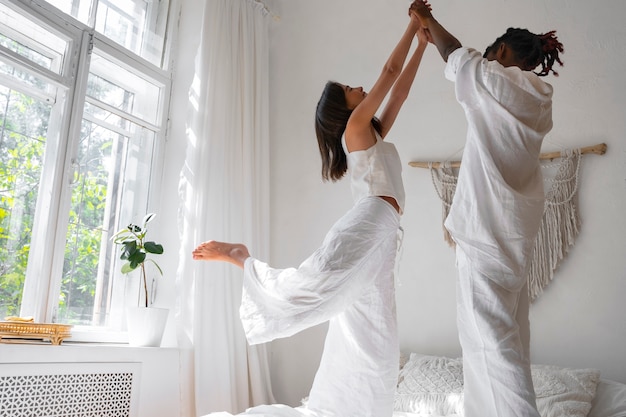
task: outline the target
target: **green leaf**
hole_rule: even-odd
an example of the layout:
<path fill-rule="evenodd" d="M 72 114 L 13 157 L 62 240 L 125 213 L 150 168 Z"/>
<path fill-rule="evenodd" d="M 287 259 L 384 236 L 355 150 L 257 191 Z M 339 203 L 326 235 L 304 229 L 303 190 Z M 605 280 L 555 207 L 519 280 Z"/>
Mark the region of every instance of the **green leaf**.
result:
<path fill-rule="evenodd" d="M 111 238 L 116 244 L 118 243 L 122 243 L 122 242 L 130 233 L 128 229 L 124 228 L 115 233 Z"/>
<path fill-rule="evenodd" d="M 154 254 L 162 254 L 164 250 L 162 245 L 161 244 L 157 244 L 153 241 L 149 241 L 144 243 L 144 247 L 145 251 Z"/>
<path fill-rule="evenodd" d="M 133 269 L 135 268 L 142 263 L 143 263 L 146 257 L 146 253 L 138 250 L 133 253 L 127 258 L 130 263 L 130 264 Z"/>
<path fill-rule="evenodd" d="M 133 268 L 130 263 L 127 262 L 122 266 L 121 271 L 123 274 L 127 274 L 133 271 L 133 270 L 137 267 Z"/>
<path fill-rule="evenodd" d="M 132 256 L 136 254 L 138 251 L 137 247 L 137 243 L 133 240 L 131 241 L 125 241 L 123 244 L 122 249 L 122 253 L 120 257 L 120 259 L 125 260 L 130 260 Z"/>
<path fill-rule="evenodd" d="M 155 213 L 150 213 L 146 215 L 143 220 L 143 226 L 145 230 L 145 228 L 147 223 L 151 221 L 156 215 Z"/>

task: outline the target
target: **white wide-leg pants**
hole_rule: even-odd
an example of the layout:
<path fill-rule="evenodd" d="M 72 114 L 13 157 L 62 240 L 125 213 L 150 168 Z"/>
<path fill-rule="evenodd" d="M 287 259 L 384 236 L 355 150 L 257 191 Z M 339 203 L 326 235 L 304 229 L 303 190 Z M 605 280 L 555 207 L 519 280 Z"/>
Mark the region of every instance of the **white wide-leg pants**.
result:
<path fill-rule="evenodd" d="M 399 359 L 394 280 L 393 274 L 397 248 L 400 217 L 393 207 L 379 197 L 369 197 L 361 200 L 330 229 L 321 247 L 297 268 L 276 269 L 252 257 L 245 261 L 243 294 L 240 315 L 249 343 L 259 343 L 289 336 L 309 327 L 329 321 L 329 327 L 321 362 L 306 407 L 325 417 L 387 417 L 393 414 L 393 396 L 397 382 Z"/>
<path fill-rule="evenodd" d="M 457 322 L 463 354 L 464 390 L 464 403 L 465 417 L 540 417 L 536 406 L 535 395 L 531 375 L 529 353 L 530 334 L 529 329 L 528 308 L 529 304 L 527 289 L 525 285 L 519 290 L 506 289 L 497 282 L 497 277 L 488 277 L 475 263 L 480 261 L 476 257 L 470 256 L 457 245 L 456 253 L 459 276 L 457 286 Z"/>

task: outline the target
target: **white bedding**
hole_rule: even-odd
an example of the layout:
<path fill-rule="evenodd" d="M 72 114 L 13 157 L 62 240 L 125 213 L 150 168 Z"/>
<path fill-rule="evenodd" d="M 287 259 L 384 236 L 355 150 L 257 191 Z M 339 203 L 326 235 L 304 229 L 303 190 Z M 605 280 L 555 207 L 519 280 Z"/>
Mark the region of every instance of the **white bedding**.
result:
<path fill-rule="evenodd" d="M 601 379 L 599 383 L 592 403 L 592 407 L 588 417 L 626 417 L 626 384 L 621 383 L 605 379 Z"/>
<path fill-rule="evenodd" d="M 587 417 L 626 417 L 626 384 L 621 383 L 606 379 L 600 379 L 596 389 L 596 393 L 593 400 L 591 409 Z M 420 414 L 395 411 L 393 417 L 444 417 L 437 414 Z M 449 414 L 445 417 L 462 417 L 458 414 Z"/>
<path fill-rule="evenodd" d="M 615 382 L 600 378 L 600 372 L 595 369 L 576 369 L 545 365 L 533 364 L 531 368 L 534 386 L 537 397 L 537 406 L 542 417 L 626 417 L 626 384 Z M 428 417 L 444 415 L 462 415 L 462 363 L 460 359 L 423 355 L 412 353 L 401 369 L 396 395 L 395 409 L 413 413 L 396 415 L 396 417 Z"/>
<path fill-rule="evenodd" d="M 586 417 L 626 417 L 626 384 L 604 379 L 597 379 L 591 388 L 588 381 L 593 380 L 593 374 L 586 370 L 559 368 L 536 365 L 535 369 L 541 370 L 537 374 L 545 373 L 553 382 L 559 375 L 558 371 L 565 376 L 558 385 L 550 384 L 548 392 L 545 387 L 536 387 L 536 391 L 543 391 L 542 398 L 537 397 L 543 417 L 569 417 L 571 414 L 564 414 L 565 406 L 558 401 L 570 401 L 574 398 L 578 398 L 579 402 L 584 402 L 580 397 L 580 392 L 573 393 L 573 391 L 587 392 L 591 398 L 588 414 L 583 410 L 580 415 Z M 249 415 L 259 417 L 321 417 L 302 407 L 292 407 L 280 404 L 256 406 L 238 415 L 243 416 Z M 461 417 L 460 413 L 438 413 L 395 411 L 392 417 L 456 417 Z M 436 359 L 435 366 L 431 365 L 429 369 L 446 369 L 446 378 L 455 377 L 454 372 L 450 372 L 450 361 L 456 360 L 447 358 L 427 357 L 417 354 L 414 360 L 428 358 Z M 209 414 L 202 417 L 231 417 L 234 415 L 227 412 L 218 412 Z M 572 377 L 582 382 L 579 387 L 572 385 Z M 413 372 L 413 376 L 423 374 L 423 369 L 418 373 Z M 580 375 L 587 375 L 587 380 L 582 379 Z M 426 378 L 432 378 L 432 375 L 425 375 Z M 569 402 L 569 407 L 573 403 Z"/>
<path fill-rule="evenodd" d="M 264 405 L 251 408 L 245 412 L 237 415 L 238 416 L 247 416 L 247 415 L 259 417 L 321 417 L 308 411 L 307 409 L 300 407 L 293 408 L 282 404 L 274 404 L 272 405 Z M 431 414 L 419 414 L 397 411 L 393 413 L 393 417 L 443 417 L 443 416 Z M 225 412 L 216 412 L 201 417 L 233 417 L 233 414 Z M 455 414 L 451 414 L 447 417 L 462 417 Z"/>
<path fill-rule="evenodd" d="M 241 416 L 249 415 L 259 417 L 321 417 L 308 413 L 307 410 L 300 407 L 296 408 L 292 408 L 281 404 L 275 404 L 256 407 L 248 410 L 244 413 L 237 415 Z M 393 417 L 445 417 L 440 415 L 428 414 L 419 414 L 397 411 L 393 413 Z M 232 413 L 220 412 L 218 413 L 214 413 L 201 417 L 233 417 Z M 462 417 L 459 415 L 455 414 L 451 414 L 446 417 Z"/>

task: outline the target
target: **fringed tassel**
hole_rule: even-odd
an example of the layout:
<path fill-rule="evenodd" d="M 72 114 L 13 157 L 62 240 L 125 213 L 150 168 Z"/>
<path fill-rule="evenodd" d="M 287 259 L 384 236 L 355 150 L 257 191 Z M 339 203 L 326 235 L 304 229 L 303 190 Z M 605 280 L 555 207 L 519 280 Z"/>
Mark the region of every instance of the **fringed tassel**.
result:
<path fill-rule="evenodd" d="M 534 301 L 551 281 L 555 270 L 559 263 L 569 251 L 569 247 L 573 244 L 579 232 L 580 220 L 576 206 L 580 161 L 581 154 L 578 150 L 567 152 L 563 157 L 551 187 L 546 196 L 544 214 L 533 252 L 533 256 L 528 276 L 528 289 L 530 300 Z"/>
<path fill-rule="evenodd" d="M 431 178 L 435 189 L 442 203 L 442 223 L 444 222 L 448 215 L 451 206 L 455 191 L 457 182 L 457 176 L 454 172 L 449 163 L 444 163 L 438 168 L 433 168 L 432 164 L 429 164 L 429 169 L 431 173 Z M 456 245 L 452 238 L 447 229 L 442 225 L 443 229 L 444 239 L 452 248 Z"/>

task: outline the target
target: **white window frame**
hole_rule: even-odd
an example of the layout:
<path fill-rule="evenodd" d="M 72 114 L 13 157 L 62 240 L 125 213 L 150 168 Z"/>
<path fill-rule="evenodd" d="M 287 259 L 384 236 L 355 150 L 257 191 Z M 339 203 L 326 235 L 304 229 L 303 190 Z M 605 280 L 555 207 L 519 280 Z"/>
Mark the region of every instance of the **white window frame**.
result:
<path fill-rule="evenodd" d="M 58 133 L 47 138 L 44 166 L 52 170 L 43 176 L 39 186 L 39 194 L 33 227 L 33 235 L 38 240 L 31 245 L 20 313 L 21 316 L 32 316 L 38 322 L 55 322 L 59 300 L 72 189 L 70 184 L 73 180 L 84 109 L 91 54 L 94 48 L 134 72 L 140 71 L 163 88 L 157 122 L 153 125 L 137 118 L 131 119 L 136 123 L 156 132 L 156 143 L 151 170 L 148 207 L 155 207 L 159 198 L 158 193 L 162 179 L 157 173 L 162 172 L 171 88 L 171 71 L 159 68 L 62 12 L 41 0 L 0 0 L 4 4 L 19 12 L 28 14 L 68 41 L 69 52 L 60 75 L 32 63 L 0 45 L 0 59 L 43 76 L 65 93 L 57 96 L 56 100 L 62 100 L 64 118 L 51 117 L 50 124 L 60 121 L 59 127 L 50 127 L 49 132 Z M 114 332 L 94 326 L 75 326 L 73 341 L 123 342 L 126 338 L 123 332 Z M 164 47 L 164 57 L 169 56 L 170 45 Z M 15 86 L 14 90 L 23 91 L 25 86 Z M 28 91 L 28 94 L 41 94 L 36 91 Z M 40 196 L 53 195 L 49 200 Z M 57 152 L 49 152 L 53 147 Z"/>

